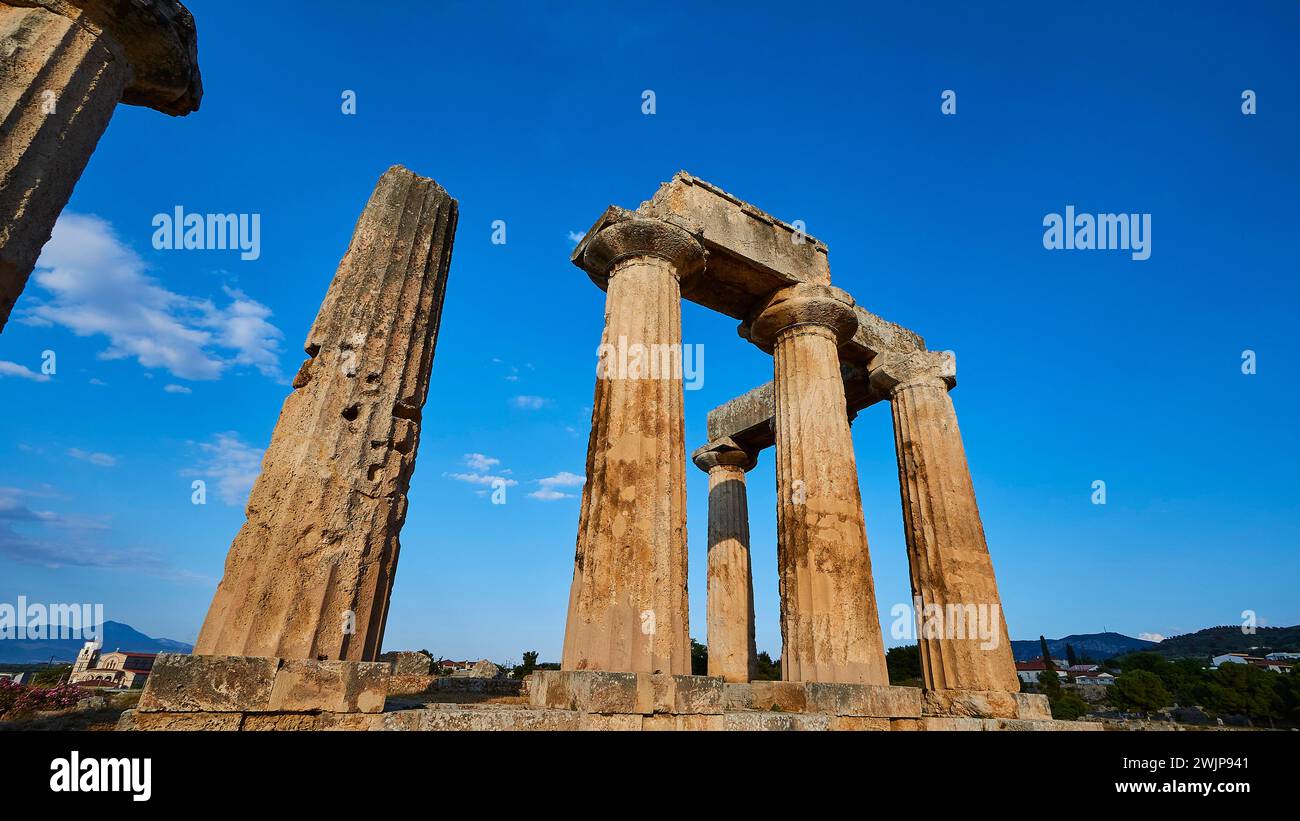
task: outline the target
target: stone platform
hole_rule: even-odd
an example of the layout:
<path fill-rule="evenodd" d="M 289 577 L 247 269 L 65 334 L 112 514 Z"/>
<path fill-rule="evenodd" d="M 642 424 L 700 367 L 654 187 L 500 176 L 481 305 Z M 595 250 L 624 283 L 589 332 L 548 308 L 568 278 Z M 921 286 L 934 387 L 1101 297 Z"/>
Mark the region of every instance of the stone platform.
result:
<path fill-rule="evenodd" d="M 807 682 L 726 683 L 718 677 L 579 671 L 538 671 L 528 679 L 528 703 L 517 703 L 520 682 L 393 675 L 390 664 L 163 655 L 136 710 L 122 714 L 119 730 L 581 731 L 594 730 L 647 731 L 982 731 L 1101 730 L 1097 723 L 1053 721 L 1043 695 L 966 691 L 923 691 L 919 688 Z"/>

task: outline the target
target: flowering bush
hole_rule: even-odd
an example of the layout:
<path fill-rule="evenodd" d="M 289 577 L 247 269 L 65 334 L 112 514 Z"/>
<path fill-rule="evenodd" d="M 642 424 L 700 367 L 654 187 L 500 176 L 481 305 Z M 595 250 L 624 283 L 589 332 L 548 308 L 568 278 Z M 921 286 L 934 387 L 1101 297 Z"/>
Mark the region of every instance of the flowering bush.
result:
<path fill-rule="evenodd" d="M 0 682 L 0 718 L 12 718 L 39 711 L 59 710 L 73 707 L 88 694 L 79 687 L 68 685 L 61 685 L 50 688 L 30 687 L 5 680 Z"/>

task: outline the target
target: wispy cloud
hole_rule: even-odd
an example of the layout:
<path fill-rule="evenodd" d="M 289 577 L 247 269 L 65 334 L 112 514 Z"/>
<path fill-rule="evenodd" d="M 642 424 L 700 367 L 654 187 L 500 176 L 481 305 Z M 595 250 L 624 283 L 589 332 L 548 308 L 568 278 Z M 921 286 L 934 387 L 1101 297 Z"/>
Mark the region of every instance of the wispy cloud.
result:
<path fill-rule="evenodd" d="M 188 387 L 176 384 L 168 384 L 163 388 L 164 392 L 176 394 L 191 394 L 192 390 Z"/>
<path fill-rule="evenodd" d="M 33 509 L 29 500 L 51 498 L 58 495 L 47 489 L 33 491 L 10 487 L 0 487 L 0 556 L 21 563 L 54 569 L 72 566 L 124 570 L 172 580 L 211 582 L 207 577 L 171 565 L 154 551 L 138 548 L 119 548 L 107 543 L 112 531 L 107 520 L 67 515 L 44 509 Z"/>
<path fill-rule="evenodd" d="M 567 235 L 570 242 L 576 246 L 583 238 L 584 234 L 582 233 L 570 230 Z"/>
<path fill-rule="evenodd" d="M 269 378 L 283 380 L 279 363 L 281 331 L 270 323 L 271 310 L 234 288 L 222 288 L 228 304 L 219 305 L 208 299 L 187 296 L 168 290 L 147 274 L 145 262 L 116 236 L 110 224 L 99 217 L 65 212 L 58 219 L 51 238 L 42 251 L 32 280 L 44 290 L 43 301 L 27 300 L 32 305 L 18 317 L 23 323 L 41 326 L 61 325 L 84 337 L 105 336 L 109 345 L 99 356 L 105 359 L 135 358 L 145 368 L 162 368 L 183 379 L 217 380 L 231 366 L 247 364 Z"/>
<path fill-rule="evenodd" d="M 512 397 L 511 404 L 517 408 L 527 410 L 539 410 L 551 404 L 551 400 L 540 396 L 524 395 Z"/>
<path fill-rule="evenodd" d="M 51 380 L 49 375 L 36 372 L 22 365 L 10 361 L 0 360 L 0 377 L 9 376 L 13 376 L 27 379 L 38 382 L 46 382 Z"/>
<path fill-rule="evenodd" d="M 1164 641 L 1165 636 L 1159 633 L 1143 632 L 1139 634 L 1138 638 L 1149 641 L 1158 643 Z"/>
<path fill-rule="evenodd" d="M 552 476 L 536 480 L 539 489 L 529 494 L 530 498 L 546 501 L 552 501 L 567 498 L 573 498 L 576 494 L 565 492 L 559 488 L 575 488 L 580 487 L 586 482 L 584 477 L 567 471 L 563 471 Z"/>
<path fill-rule="evenodd" d="M 246 501 L 253 484 L 260 472 L 264 450 L 251 446 L 243 441 L 235 431 L 216 433 L 208 441 L 196 443 L 202 458 L 196 467 L 183 471 L 183 475 L 202 479 L 206 482 L 215 482 L 218 497 L 227 505 L 242 506 Z"/>
<path fill-rule="evenodd" d="M 479 453 L 468 453 L 463 455 L 463 464 L 468 468 L 468 472 L 444 472 L 442 476 L 459 482 L 476 485 L 491 486 L 499 482 L 508 487 L 519 485 L 517 481 L 507 477 L 512 471 L 508 469 L 497 469 L 501 463 L 500 459 Z"/>
<path fill-rule="evenodd" d="M 118 460 L 112 455 L 100 452 L 90 452 L 77 448 L 71 448 L 66 451 L 67 455 L 100 467 L 114 467 Z"/>

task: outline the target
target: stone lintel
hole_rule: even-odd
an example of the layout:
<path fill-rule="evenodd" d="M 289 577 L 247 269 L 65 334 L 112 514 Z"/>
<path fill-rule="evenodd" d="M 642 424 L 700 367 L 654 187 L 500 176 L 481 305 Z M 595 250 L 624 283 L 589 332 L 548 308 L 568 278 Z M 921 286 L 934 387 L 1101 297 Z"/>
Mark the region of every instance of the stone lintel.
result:
<path fill-rule="evenodd" d="M 658 713 L 687 714 L 721 714 L 723 710 L 723 678 L 716 677 L 621 672 L 575 670 L 571 671 L 536 671 L 530 681 L 529 692 L 530 704 L 536 708 L 566 709 L 589 713 L 650 715 Z"/>
<path fill-rule="evenodd" d="M 389 663 L 266 658 L 241 656 L 207 656 L 163 653 L 158 656 L 147 680 L 138 707 L 139 713 L 268 713 L 289 712 L 378 713 L 383 710 L 392 668 Z"/>
<path fill-rule="evenodd" d="M 682 281 L 683 298 L 737 319 L 746 320 L 762 300 L 778 289 L 800 283 L 830 284 L 830 276 L 826 245 L 710 184 L 681 171 L 635 211 L 610 205 L 575 248 L 571 261 L 580 268 L 589 244 L 601 230 L 618 222 L 640 218 L 657 219 L 685 230 L 701 244 L 709 256 L 704 274 Z"/>
<path fill-rule="evenodd" d="M 188 9 L 177 0 L 153 0 L 149 2 L 134 0 L 5 0 L 10 5 L 43 8 L 73 20 L 96 36 L 108 36 L 121 50 L 131 68 L 131 75 L 122 100 L 126 104 L 148 107 L 170 115 L 183 116 L 198 110 L 203 92 L 197 53 L 197 37 L 194 19 Z"/>

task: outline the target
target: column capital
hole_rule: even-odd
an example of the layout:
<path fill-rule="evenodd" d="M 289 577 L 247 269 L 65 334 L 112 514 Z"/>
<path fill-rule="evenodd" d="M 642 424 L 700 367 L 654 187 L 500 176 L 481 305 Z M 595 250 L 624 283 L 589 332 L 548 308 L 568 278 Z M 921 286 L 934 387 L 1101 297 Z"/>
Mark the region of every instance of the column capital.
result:
<path fill-rule="evenodd" d="M 883 391 L 887 391 L 891 397 L 905 388 L 917 385 L 929 385 L 949 390 L 956 386 L 956 364 L 953 355 L 947 352 L 919 350 L 905 353 L 881 353 L 872 359 L 870 365 L 870 380 L 873 386 Z"/>
<path fill-rule="evenodd" d="M 179 0 L 155 0 L 151 2 L 122 2 L 118 0 L 4 0 L 5 4 L 23 7 L 37 6 L 70 19 L 95 36 L 108 39 L 119 48 L 132 70 L 122 100 L 126 104 L 144 106 L 173 116 L 182 116 L 198 110 L 203 91 L 197 56 L 197 38 L 194 20 L 189 10 Z"/>
<path fill-rule="evenodd" d="M 575 260 L 599 286 L 604 287 L 620 261 L 645 257 L 660 258 L 671 264 L 678 280 L 682 281 L 704 268 L 706 256 L 703 246 L 685 230 L 662 220 L 633 216 L 605 226 L 585 240 L 581 256 Z"/>
<path fill-rule="evenodd" d="M 771 352 L 777 336 L 786 329 L 800 325 L 811 325 L 825 327 L 834 333 L 837 344 L 843 344 L 855 335 L 858 324 L 853 297 L 838 287 L 809 283 L 799 283 L 778 290 L 770 295 L 753 314 L 747 328 L 742 325 L 742 334 L 764 351 Z"/>
<path fill-rule="evenodd" d="M 752 454 L 741 447 L 733 439 L 727 438 L 713 442 L 698 449 L 692 455 L 692 459 L 696 466 L 707 473 L 718 467 L 735 467 L 747 472 L 757 464 L 757 454 Z"/>

